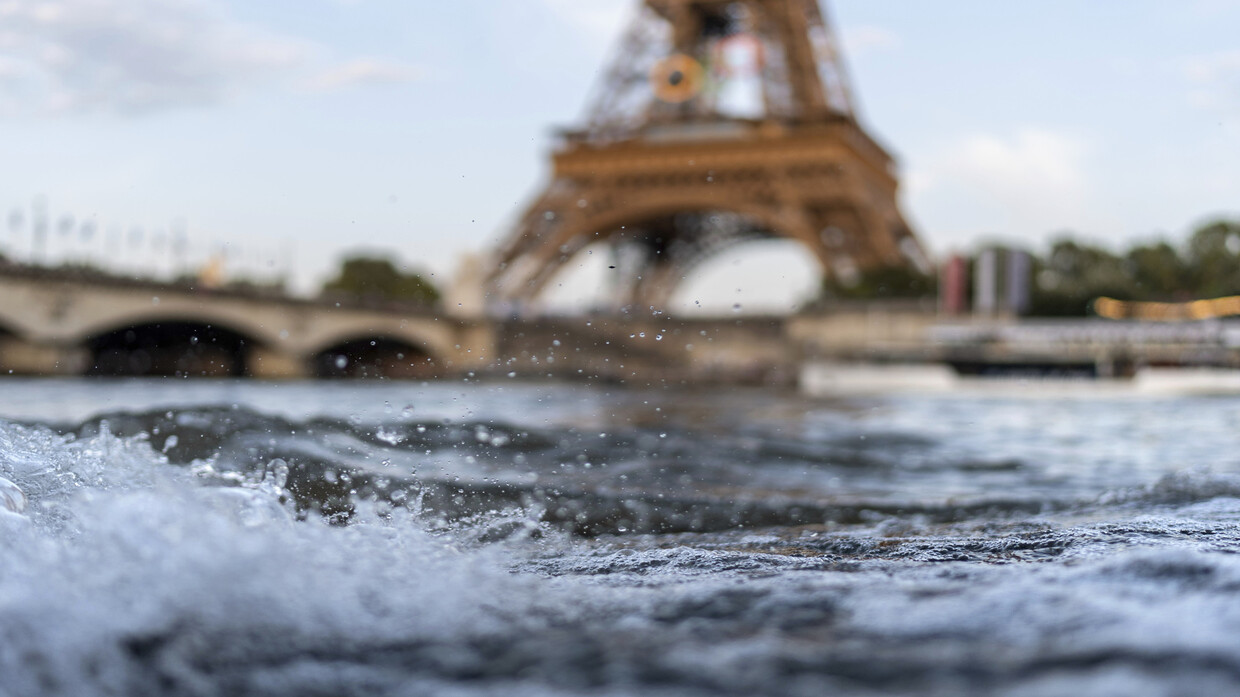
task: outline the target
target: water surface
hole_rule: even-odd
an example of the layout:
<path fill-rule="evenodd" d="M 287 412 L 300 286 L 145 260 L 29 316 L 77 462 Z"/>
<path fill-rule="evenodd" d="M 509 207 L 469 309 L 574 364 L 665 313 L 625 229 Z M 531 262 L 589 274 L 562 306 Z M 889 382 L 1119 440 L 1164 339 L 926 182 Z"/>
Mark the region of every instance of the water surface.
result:
<path fill-rule="evenodd" d="M 1240 689 L 1240 561 L 1234 553 L 1240 540 L 1240 400 L 1029 392 L 817 400 L 757 390 L 662 391 L 503 382 L 349 383 L 5 380 L 0 387 L 0 489 L 0 593 L 0 694 L 556 695 L 560 694 L 1157 695 L 1223 694 Z"/>

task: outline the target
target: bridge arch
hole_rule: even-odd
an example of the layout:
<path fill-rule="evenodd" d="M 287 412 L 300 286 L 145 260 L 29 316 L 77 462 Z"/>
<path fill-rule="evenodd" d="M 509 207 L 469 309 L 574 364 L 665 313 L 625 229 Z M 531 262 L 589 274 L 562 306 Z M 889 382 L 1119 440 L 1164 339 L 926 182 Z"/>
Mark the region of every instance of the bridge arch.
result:
<path fill-rule="evenodd" d="M 28 298 L 23 298 L 18 302 L 0 302 L 0 336 L 24 338 L 29 338 L 33 335 L 37 335 L 39 326 L 46 323 L 46 318 L 42 313 L 30 311 L 33 309 L 31 303 L 27 302 Z"/>
<path fill-rule="evenodd" d="M 343 313 L 328 322 L 317 323 L 308 327 L 299 335 L 295 346 L 290 347 L 300 355 L 310 359 L 333 347 L 352 342 L 376 340 L 402 344 L 430 357 L 436 362 L 445 366 L 461 353 L 459 327 L 435 317 L 415 317 L 395 315 L 385 316 L 357 316 L 350 313 Z"/>
<path fill-rule="evenodd" d="M 648 195 L 639 200 L 626 202 L 624 206 L 602 210 L 566 223 L 559 236 L 565 238 L 580 236 L 595 232 L 614 231 L 627 224 L 639 224 L 645 221 L 687 212 L 724 212 L 737 214 L 753 219 L 768 229 L 772 235 L 795 238 L 812 244 L 812 232 L 808 228 L 808 221 L 800 219 L 789 210 L 774 204 L 766 204 L 742 200 L 730 200 L 711 195 L 692 196 L 682 192 L 672 195 Z"/>
<path fill-rule="evenodd" d="M 125 325 L 102 331 L 87 337 L 83 343 L 89 354 L 86 371 L 88 375 L 103 376 L 218 377 L 238 377 L 246 374 L 250 363 L 250 352 L 260 343 L 242 331 L 221 324 L 183 319 L 171 319 Z"/>
<path fill-rule="evenodd" d="M 660 285 L 658 293 L 651 293 L 648 302 L 675 314 L 692 313 L 696 315 L 733 316 L 739 313 L 744 314 L 782 315 L 794 312 L 821 295 L 823 287 L 823 276 L 820 262 L 799 243 L 788 238 L 771 236 L 741 240 L 725 248 L 713 250 L 683 265 L 676 283 Z"/>
<path fill-rule="evenodd" d="M 406 338 L 381 334 L 367 336 L 359 335 L 336 339 L 313 353 L 308 360 L 310 375 L 321 378 L 352 378 L 425 379 L 438 377 L 443 369 L 443 357 L 438 357 L 426 345 L 411 341 Z"/>
<path fill-rule="evenodd" d="M 0 318 L 0 375 L 27 374 L 38 372 L 30 367 L 32 355 L 46 356 L 47 352 L 41 347 L 32 346 L 24 340 L 24 336 L 20 329 Z"/>
<path fill-rule="evenodd" d="M 77 334 L 83 341 L 109 332 L 131 327 L 175 323 L 218 327 L 246 337 L 251 341 L 267 345 L 277 345 L 282 341 L 281 332 L 286 328 L 264 322 L 244 306 L 229 303 L 211 304 L 193 295 L 186 298 L 167 298 L 159 302 L 152 302 L 146 307 L 135 309 L 131 306 L 111 311 L 96 305 L 91 307 L 92 316 L 78 316 Z"/>
<path fill-rule="evenodd" d="M 747 201 L 721 201 L 715 196 L 687 197 L 683 193 L 673 196 L 651 197 L 591 215 L 576 215 L 556 228 L 550 242 L 540 244 L 539 252 L 516 261 L 527 266 L 529 281 L 516 292 L 517 299 L 536 299 L 586 248 L 599 244 L 620 245 L 627 239 L 648 248 L 649 256 L 644 267 L 629 275 L 642 280 L 631 290 L 631 301 L 638 305 L 665 308 L 682 281 L 700 265 L 744 243 L 766 240 L 786 240 L 797 244 L 817 266 L 820 275 L 835 272 L 839 263 L 850 263 L 852 250 L 845 245 L 833 245 L 834 238 L 815 228 L 816 223 L 799 208 Z M 841 210 L 837 223 L 855 229 L 860 226 L 860 220 L 852 220 Z M 718 217 L 727 221 L 721 225 L 706 225 Z M 840 234 L 844 241 L 851 236 Z"/>

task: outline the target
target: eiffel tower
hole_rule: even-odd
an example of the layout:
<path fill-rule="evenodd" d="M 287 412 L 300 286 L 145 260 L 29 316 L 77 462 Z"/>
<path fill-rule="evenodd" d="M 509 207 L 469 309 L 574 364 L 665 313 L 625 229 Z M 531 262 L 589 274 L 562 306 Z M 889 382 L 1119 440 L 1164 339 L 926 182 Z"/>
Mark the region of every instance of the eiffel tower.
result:
<path fill-rule="evenodd" d="M 491 304 L 511 312 L 533 302 L 570 260 L 589 245 L 602 245 L 612 258 L 611 291 L 616 307 L 665 308 L 678 284 L 698 265 L 727 248 L 756 239 L 784 238 L 800 242 L 819 262 L 824 272 L 849 285 L 871 268 L 902 266 L 930 270 L 923 249 L 896 206 L 897 178 L 893 158 L 860 127 L 837 41 L 816 0 L 643 0 L 597 93 L 583 129 L 564 131 L 553 155 L 553 179 L 498 248 L 485 281 Z"/>

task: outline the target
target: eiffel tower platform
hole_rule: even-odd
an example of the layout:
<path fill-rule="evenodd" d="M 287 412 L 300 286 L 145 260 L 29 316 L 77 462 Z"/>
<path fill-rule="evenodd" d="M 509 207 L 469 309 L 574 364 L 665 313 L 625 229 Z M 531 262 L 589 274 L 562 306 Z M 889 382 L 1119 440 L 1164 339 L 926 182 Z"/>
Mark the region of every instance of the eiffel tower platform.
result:
<path fill-rule="evenodd" d="M 487 272 L 487 293 L 495 310 L 503 314 L 536 312 L 538 298 L 556 276 L 587 248 L 602 250 L 613 262 L 612 308 L 662 309 L 691 272 L 723 251 L 759 239 L 794 239 L 816 260 L 823 273 L 847 285 L 869 270 L 902 267 L 930 273 L 930 261 L 897 204 L 899 180 L 892 156 L 861 126 L 836 38 L 817 0 L 644 0 L 609 69 L 582 127 L 563 131 L 552 157 L 553 178 L 499 245 Z"/>

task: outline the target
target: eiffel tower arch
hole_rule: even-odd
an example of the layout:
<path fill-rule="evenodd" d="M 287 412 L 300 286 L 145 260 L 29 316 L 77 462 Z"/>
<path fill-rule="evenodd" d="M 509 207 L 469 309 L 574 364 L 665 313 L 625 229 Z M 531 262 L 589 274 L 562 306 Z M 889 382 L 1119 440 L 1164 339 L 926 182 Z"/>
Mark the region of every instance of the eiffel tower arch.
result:
<path fill-rule="evenodd" d="M 870 268 L 901 266 L 929 269 L 923 249 L 896 204 L 898 180 L 892 157 L 858 125 L 852 93 L 835 38 L 817 0 L 643 0 L 599 89 L 583 128 L 562 132 L 553 156 L 553 178 L 497 248 L 485 283 L 492 303 L 510 310 L 532 302 L 577 253 L 592 245 L 604 245 L 614 257 L 612 299 L 616 306 L 665 307 L 678 284 L 698 265 L 733 246 L 757 239 L 792 239 L 806 248 L 824 271 L 846 283 Z"/>

